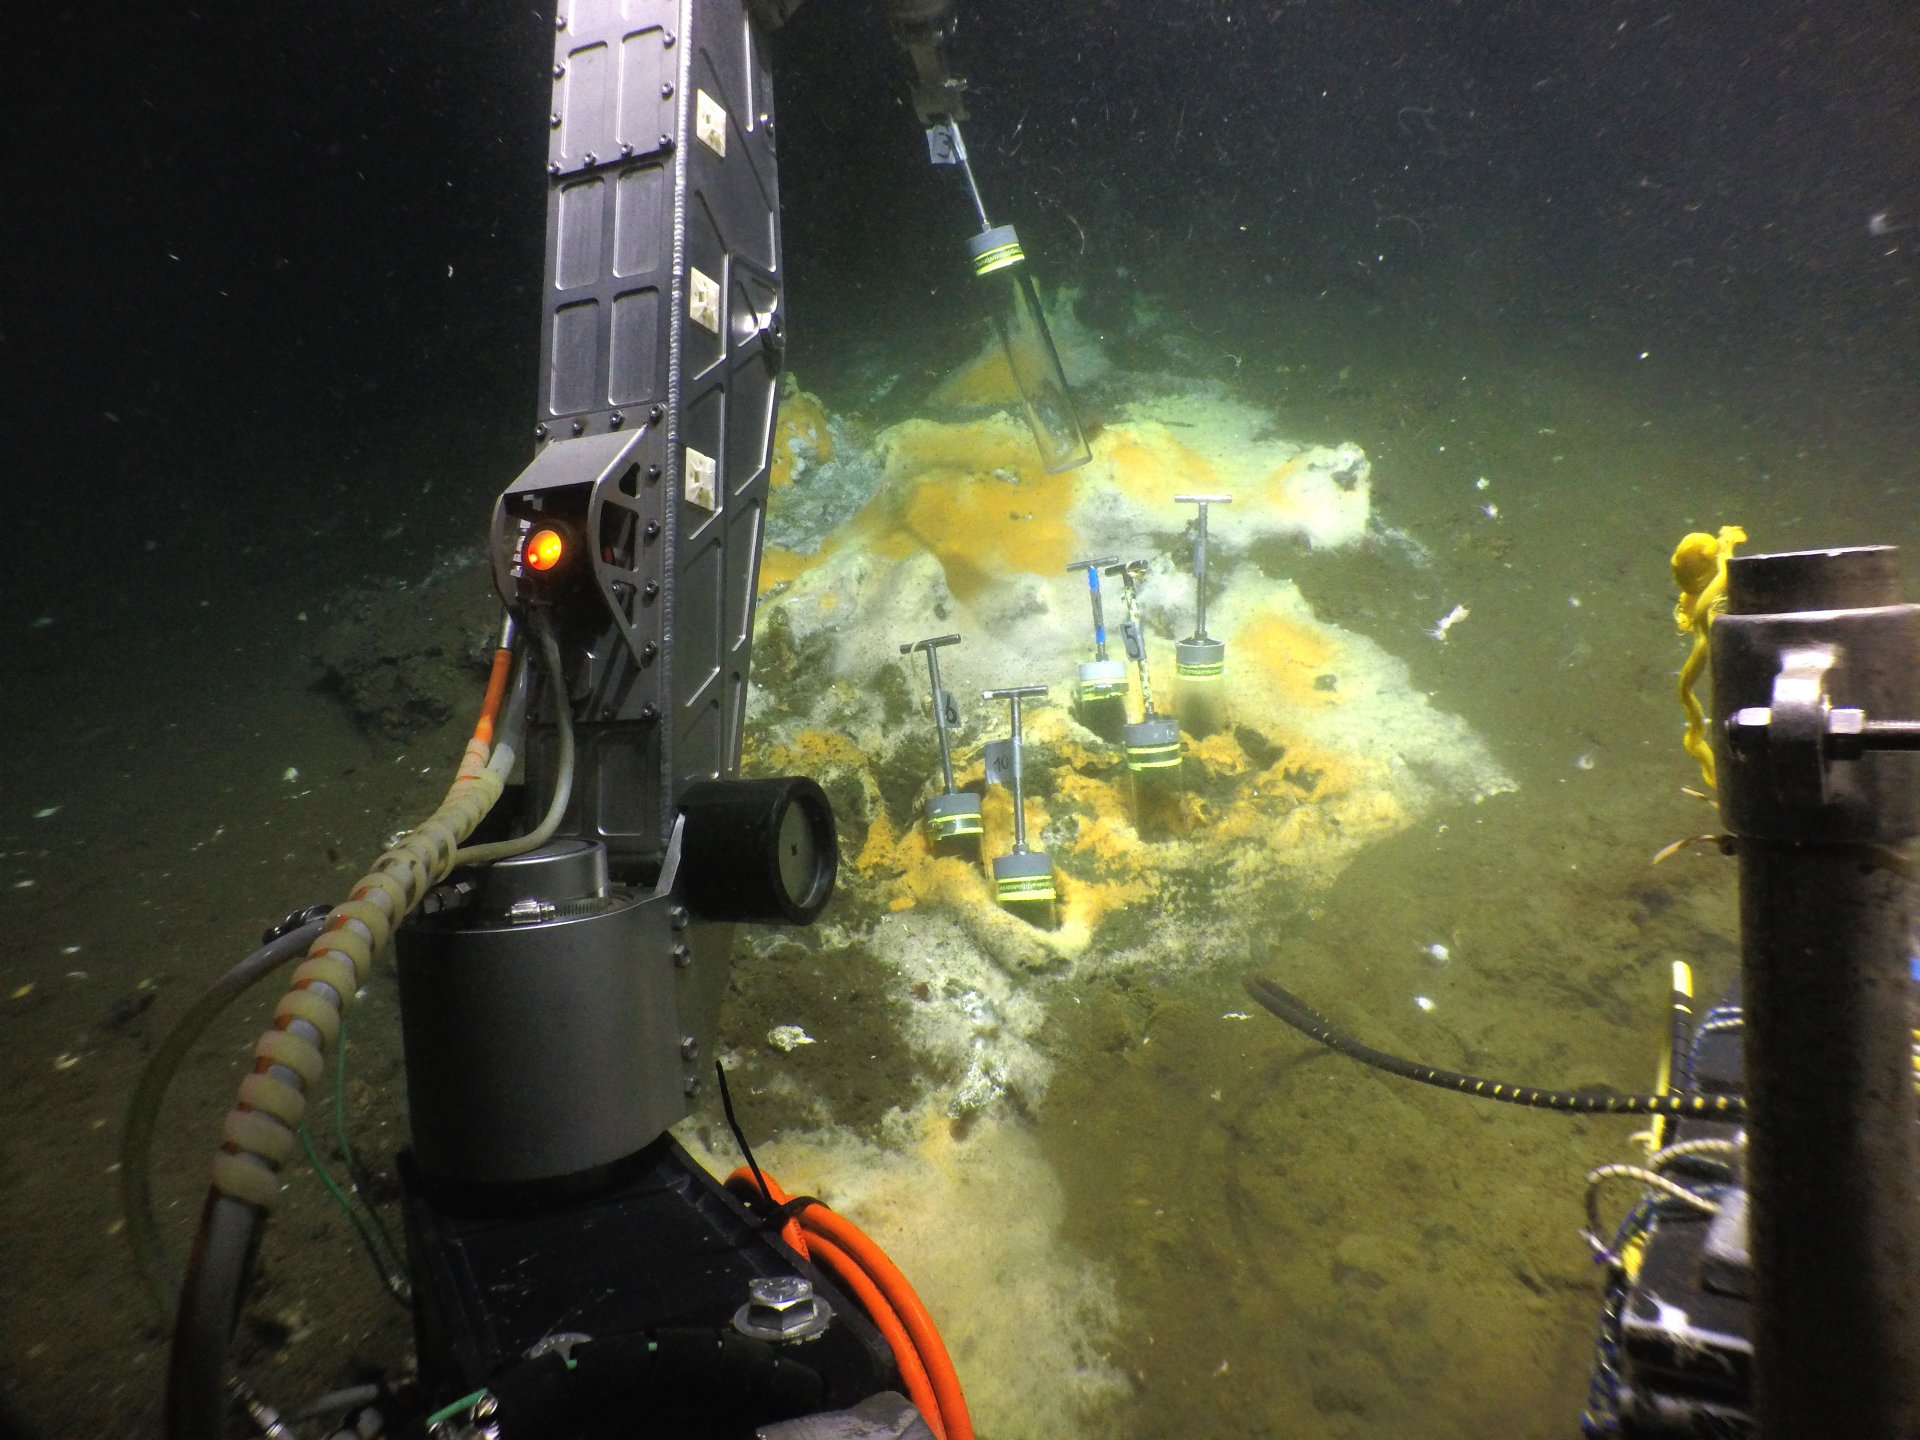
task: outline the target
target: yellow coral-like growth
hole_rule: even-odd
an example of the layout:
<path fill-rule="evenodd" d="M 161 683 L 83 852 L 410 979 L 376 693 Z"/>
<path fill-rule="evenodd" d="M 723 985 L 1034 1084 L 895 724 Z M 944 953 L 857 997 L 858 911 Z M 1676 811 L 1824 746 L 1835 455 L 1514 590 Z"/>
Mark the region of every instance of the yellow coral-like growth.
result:
<path fill-rule="evenodd" d="M 894 427 L 885 435 L 886 484 L 861 513 L 853 528 L 862 543 L 880 555 L 899 558 L 925 549 L 941 562 L 948 589 L 959 599 L 968 601 L 1011 573 L 1058 574 L 1072 557 L 1076 541 L 1068 518 L 1074 495 L 1072 474 L 1048 475 L 1041 469 L 1028 432 L 1003 415 L 967 424 L 945 425 L 915 420 Z"/>
<path fill-rule="evenodd" d="M 1714 755 L 1706 737 L 1706 717 L 1694 689 L 1706 666 L 1709 650 L 1709 632 L 1713 619 L 1724 609 L 1727 565 L 1735 546 L 1748 538 L 1741 526 L 1723 526 L 1716 535 L 1693 531 L 1682 539 L 1670 559 L 1672 576 L 1680 593 L 1674 612 L 1678 630 L 1695 635 L 1694 645 L 1678 677 L 1677 692 L 1686 720 L 1682 746 L 1696 759 L 1708 787 L 1716 784 Z"/>
<path fill-rule="evenodd" d="M 974 358 L 950 373 L 929 395 L 929 403 L 936 407 L 973 406 L 1010 406 L 1020 403 L 1021 396 L 1004 348 L 996 339 L 987 344 Z"/>
<path fill-rule="evenodd" d="M 1255 612 L 1232 636 L 1233 664 L 1252 680 L 1264 682 L 1287 707 L 1320 709 L 1340 703 L 1337 691 L 1316 688 L 1317 678 L 1335 669 L 1338 653 L 1331 636 L 1322 628 L 1302 622 L 1270 607 Z"/>

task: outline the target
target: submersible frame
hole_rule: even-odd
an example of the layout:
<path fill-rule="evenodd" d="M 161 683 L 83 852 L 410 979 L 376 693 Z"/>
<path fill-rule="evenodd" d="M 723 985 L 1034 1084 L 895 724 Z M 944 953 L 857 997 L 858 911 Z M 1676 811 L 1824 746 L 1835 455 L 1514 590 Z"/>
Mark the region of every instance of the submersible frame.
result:
<path fill-rule="evenodd" d="M 1902 849 L 1920 829 L 1920 758 L 1920 724 L 1920 607 L 1902 602 L 1894 547 L 1863 547 L 1735 558 L 1729 565 L 1728 608 L 1711 630 L 1715 734 L 1722 813 L 1738 854 L 1752 1264 L 1756 1289 L 1754 1327 L 1755 1412 L 1766 1440 L 1819 1435 L 1912 1436 L 1920 1432 L 1920 1221 L 1916 1213 L 1911 868 Z"/>

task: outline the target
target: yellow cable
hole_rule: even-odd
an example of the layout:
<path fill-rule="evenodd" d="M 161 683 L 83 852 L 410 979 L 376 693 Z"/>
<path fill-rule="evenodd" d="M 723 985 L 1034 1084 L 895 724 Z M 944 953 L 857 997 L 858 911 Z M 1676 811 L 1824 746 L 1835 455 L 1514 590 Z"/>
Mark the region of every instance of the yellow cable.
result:
<path fill-rule="evenodd" d="M 1683 747 L 1697 760 L 1707 787 L 1715 787 L 1715 761 L 1706 733 L 1706 717 L 1694 689 L 1706 667 L 1709 650 L 1709 633 L 1713 619 L 1724 610 L 1727 567 L 1735 546 L 1748 538 L 1741 526 L 1722 526 L 1716 536 L 1697 531 L 1684 537 L 1673 553 L 1670 563 L 1673 579 L 1680 592 L 1673 615 L 1679 632 L 1693 634 L 1696 640 L 1678 679 L 1678 697 L 1686 718 Z"/>

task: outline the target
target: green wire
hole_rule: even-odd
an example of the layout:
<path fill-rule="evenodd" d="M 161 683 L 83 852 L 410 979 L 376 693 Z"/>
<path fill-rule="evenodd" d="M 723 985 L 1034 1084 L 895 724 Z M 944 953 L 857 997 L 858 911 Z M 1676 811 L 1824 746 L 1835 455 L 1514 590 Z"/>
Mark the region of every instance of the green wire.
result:
<path fill-rule="evenodd" d="M 392 1274 L 405 1274 L 405 1266 L 401 1259 L 401 1251 L 378 1212 L 365 1197 L 367 1187 L 364 1170 L 357 1161 L 348 1136 L 344 1076 L 347 1046 L 346 1033 L 346 1016 L 342 1014 L 336 1060 L 334 1095 L 334 1115 L 336 1138 L 340 1154 L 346 1166 L 350 1184 L 384 1246 L 383 1259 Z"/>
<path fill-rule="evenodd" d="M 471 1393 L 455 1401 L 429 1416 L 424 1423 L 428 1429 L 468 1408 L 490 1393 L 486 1387 Z"/>
<path fill-rule="evenodd" d="M 312 1169 L 352 1225 L 360 1239 L 363 1250 L 389 1295 L 404 1306 L 410 1304 L 410 1289 L 401 1266 L 394 1262 L 392 1243 L 377 1215 L 361 1196 L 359 1205 L 344 1191 L 321 1158 L 313 1142 L 308 1121 L 304 1116 L 299 1129 L 300 1140 Z M 343 1153 L 350 1170 L 354 1162 L 345 1141 L 344 1118 L 344 1071 L 346 1038 L 344 1016 L 336 1050 L 335 1085 L 335 1112 Z M 368 1226 L 368 1218 L 379 1228 L 388 1248 L 384 1251 Z"/>

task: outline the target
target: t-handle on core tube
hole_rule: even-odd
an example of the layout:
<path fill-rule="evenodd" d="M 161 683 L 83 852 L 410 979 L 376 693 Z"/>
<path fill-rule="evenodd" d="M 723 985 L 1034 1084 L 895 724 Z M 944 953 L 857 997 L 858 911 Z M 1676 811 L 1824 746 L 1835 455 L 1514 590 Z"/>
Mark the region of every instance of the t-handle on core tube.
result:
<path fill-rule="evenodd" d="M 924 820 L 937 846 L 974 850 L 983 831 L 979 797 L 957 789 L 952 762 L 949 725 L 959 723 L 951 696 L 942 686 L 937 650 L 961 642 L 960 634 L 949 634 L 900 645 L 901 655 L 924 652 L 928 667 L 943 786 L 942 792 L 927 799 Z"/>
<path fill-rule="evenodd" d="M 1208 507 L 1212 504 L 1231 504 L 1232 496 L 1220 494 L 1185 494 L 1175 496 L 1176 503 L 1194 503 L 1197 507 L 1197 530 L 1193 550 L 1193 570 L 1196 598 L 1196 623 L 1194 635 L 1178 643 L 1176 673 L 1185 678 L 1218 678 L 1224 671 L 1224 643 L 1212 639 L 1207 632 Z"/>
<path fill-rule="evenodd" d="M 1075 696 L 1077 717 L 1087 728 L 1108 741 L 1117 743 L 1126 720 L 1127 670 L 1125 659 L 1109 657 L 1100 578 L 1103 569 L 1117 562 L 1120 557 L 1112 555 L 1074 561 L 1065 568 L 1069 571 L 1085 571 L 1094 625 L 1094 659 L 1079 663 Z"/>
<path fill-rule="evenodd" d="M 900 654 L 906 655 L 919 651 L 925 654 L 929 673 L 944 791 L 950 794 L 956 789 L 948 730 L 949 718 L 948 714 L 949 700 L 942 687 L 937 652 L 939 648 L 958 644 L 963 637 L 955 633 L 900 645 Z"/>
<path fill-rule="evenodd" d="M 1045 852 L 1032 850 L 1027 847 L 1024 807 L 1022 700 L 1046 696 L 1046 685 L 1027 685 L 985 690 L 982 698 L 1007 700 L 1010 704 L 1010 735 L 1007 744 L 1007 780 L 1012 794 L 1014 837 L 1012 852 L 995 858 L 993 865 L 997 900 L 1004 906 L 1025 915 L 1036 924 L 1052 926 L 1056 892 L 1050 857 Z"/>

